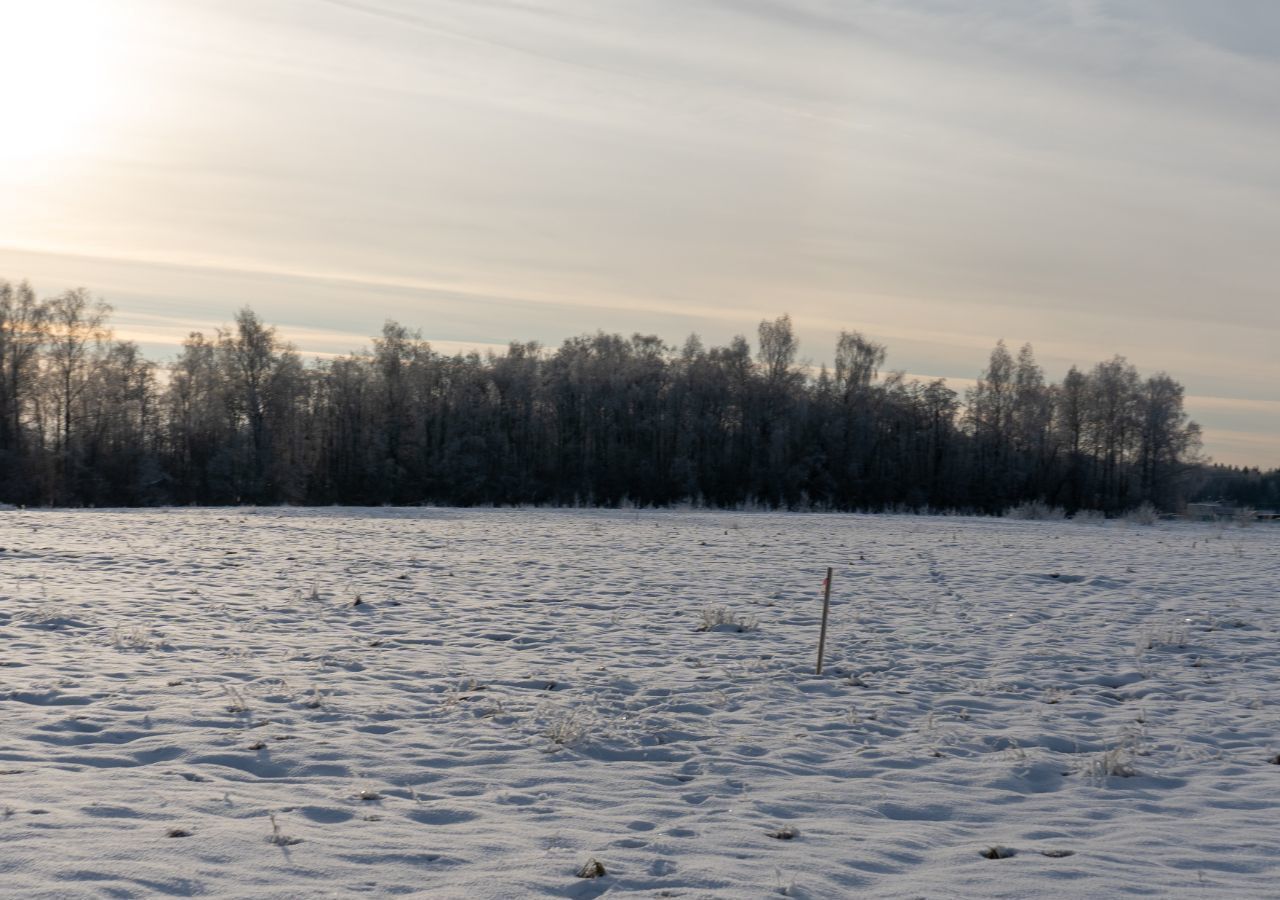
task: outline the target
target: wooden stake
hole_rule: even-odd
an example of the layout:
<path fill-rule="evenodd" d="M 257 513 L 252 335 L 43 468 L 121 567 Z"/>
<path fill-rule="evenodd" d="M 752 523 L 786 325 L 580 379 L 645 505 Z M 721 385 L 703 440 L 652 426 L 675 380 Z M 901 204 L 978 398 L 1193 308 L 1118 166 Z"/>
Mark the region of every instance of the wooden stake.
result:
<path fill-rule="evenodd" d="M 822 675 L 823 659 L 827 630 L 829 607 L 833 569 L 828 566 L 826 579 L 824 583 L 824 595 L 820 635 L 817 657 L 817 662 L 815 674 Z"/>

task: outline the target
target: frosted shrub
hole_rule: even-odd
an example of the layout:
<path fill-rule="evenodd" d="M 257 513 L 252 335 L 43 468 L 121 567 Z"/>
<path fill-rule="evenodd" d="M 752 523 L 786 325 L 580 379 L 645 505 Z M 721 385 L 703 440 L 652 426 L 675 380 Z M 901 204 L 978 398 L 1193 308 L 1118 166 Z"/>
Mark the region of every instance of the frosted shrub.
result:
<path fill-rule="evenodd" d="M 1004 512 L 1003 517 L 1018 520 L 1061 520 L 1065 518 L 1065 511 L 1062 507 L 1052 506 L 1042 501 L 1035 500 L 1033 501 L 1025 501 L 1013 507 L 1007 508 Z"/>
<path fill-rule="evenodd" d="M 1111 777 L 1133 777 L 1139 774 L 1134 759 L 1141 754 L 1142 731 L 1127 729 L 1119 735 L 1115 745 L 1092 756 L 1080 767 L 1081 773 L 1094 780 L 1101 781 Z"/>
<path fill-rule="evenodd" d="M 544 731 L 544 735 L 551 743 L 555 747 L 569 746 L 581 740 L 587 733 L 592 723 L 575 709 L 558 715 L 549 721 Z"/>
<path fill-rule="evenodd" d="M 724 606 L 718 606 L 702 610 L 702 622 L 697 630 L 703 632 L 722 631 L 743 633 L 755 630 L 758 626 L 758 619 L 737 615 Z"/>
<path fill-rule="evenodd" d="M 293 837 L 285 833 L 280 826 L 274 813 L 270 813 L 269 816 L 272 827 L 272 834 L 266 838 L 268 842 L 281 847 L 285 847 L 295 845 L 302 842 L 300 838 Z"/>
<path fill-rule="evenodd" d="M 603 877 L 607 874 L 605 867 L 600 861 L 593 857 L 575 871 L 575 876 L 584 879 L 593 879 Z"/>
<path fill-rule="evenodd" d="M 1141 505 L 1125 514 L 1125 522 L 1134 525 L 1150 526 L 1155 524 L 1158 519 L 1158 511 L 1155 506 L 1148 501 L 1144 501 Z"/>
<path fill-rule="evenodd" d="M 1186 648 L 1189 637 L 1188 630 L 1184 624 L 1177 622 L 1144 626 L 1137 634 L 1135 640 L 1135 653 L 1140 656 L 1146 651 L 1166 647 Z"/>
<path fill-rule="evenodd" d="M 56 603 L 46 602 L 32 609 L 17 612 L 14 616 L 15 620 L 29 623 L 33 625 L 57 625 L 63 618 L 63 610 Z"/>
<path fill-rule="evenodd" d="M 227 697 L 228 702 L 226 708 L 229 713 L 236 714 L 247 714 L 249 711 L 249 704 L 244 694 L 234 686 L 223 684 L 222 688 Z"/>
<path fill-rule="evenodd" d="M 126 627 L 122 626 L 115 626 L 112 630 L 112 643 L 119 650 L 140 650 L 159 649 L 165 646 L 164 641 L 153 637 L 149 629 L 139 626 Z"/>
<path fill-rule="evenodd" d="M 1134 765 L 1132 753 L 1129 747 L 1122 745 L 1101 752 L 1091 758 L 1083 769 L 1085 775 L 1096 780 L 1101 780 L 1111 777 L 1132 777 L 1138 774 Z"/>

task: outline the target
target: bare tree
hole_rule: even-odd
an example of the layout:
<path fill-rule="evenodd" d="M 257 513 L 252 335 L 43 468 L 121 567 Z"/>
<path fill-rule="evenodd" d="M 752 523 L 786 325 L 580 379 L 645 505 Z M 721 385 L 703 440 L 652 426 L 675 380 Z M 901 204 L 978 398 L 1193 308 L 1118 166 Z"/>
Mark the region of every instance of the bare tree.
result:
<path fill-rule="evenodd" d="M 772 387 L 784 387 L 793 375 L 792 369 L 799 349 L 799 344 L 794 332 L 789 314 L 784 314 L 771 322 L 764 320 L 759 324 L 758 331 L 759 346 L 757 357 L 767 384 Z"/>
<path fill-rule="evenodd" d="M 27 281 L 14 285 L 0 279 L 0 467 L 9 477 L 0 476 L 0 482 L 7 481 L 20 471 L 24 455 L 24 410 L 30 401 L 38 371 L 37 366 L 39 351 L 45 340 L 49 314 L 48 304 L 39 301 Z M 8 489 L 16 491 L 16 487 L 11 485 Z"/>
<path fill-rule="evenodd" d="M 57 461 L 57 485 L 53 495 L 65 501 L 71 500 L 76 467 L 80 460 L 80 449 L 76 427 L 83 416 L 82 399 L 90 381 L 93 364 L 111 335 L 105 321 L 112 310 L 104 301 L 91 299 L 86 288 L 66 290 L 49 302 L 46 330 L 49 391 L 58 425 L 54 445 L 54 457 Z"/>
<path fill-rule="evenodd" d="M 886 358 L 886 348 L 881 344 L 868 340 L 859 332 L 842 331 L 838 340 L 835 353 L 835 389 L 846 399 L 856 393 L 864 391 L 873 383 Z"/>
<path fill-rule="evenodd" d="M 252 310 L 246 307 L 237 312 L 234 330 L 219 331 L 218 352 L 228 389 L 226 394 L 229 407 L 238 426 L 242 427 L 247 437 L 243 454 L 248 478 L 239 485 L 245 498 L 264 499 L 272 495 L 269 480 L 273 437 L 268 416 L 271 405 L 274 374 L 280 363 L 280 349 L 275 328 L 264 325 Z"/>

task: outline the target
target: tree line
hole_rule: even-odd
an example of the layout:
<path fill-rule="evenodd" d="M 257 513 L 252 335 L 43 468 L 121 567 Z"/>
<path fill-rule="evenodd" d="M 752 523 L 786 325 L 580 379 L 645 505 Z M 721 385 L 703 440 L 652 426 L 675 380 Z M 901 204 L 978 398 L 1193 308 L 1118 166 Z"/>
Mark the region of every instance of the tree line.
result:
<path fill-rule="evenodd" d="M 1213 465 L 1206 466 L 1190 499 L 1223 501 L 1237 507 L 1250 507 L 1261 510 L 1280 511 L 1280 468 L 1266 472 L 1256 467 L 1240 467 Z"/>
<path fill-rule="evenodd" d="M 652 335 L 584 334 L 551 348 L 513 342 L 504 353 L 441 355 L 417 332 L 390 321 L 367 349 L 337 358 L 306 360 L 250 309 L 241 309 L 230 328 L 189 335 L 175 359 L 162 364 L 145 358 L 134 343 L 115 339 L 108 325 L 111 308 L 81 288 L 41 300 L 27 283 L 0 282 L 0 501 L 17 504 L 124 506 L 162 504 L 399 504 L 698 505 L 846 510 L 945 509 L 992 513 L 1026 501 L 1118 512 L 1147 501 L 1167 510 L 1180 505 L 1198 467 L 1199 430 L 1183 410 L 1183 386 L 1164 373 L 1144 377 L 1121 356 L 1049 383 L 1028 344 L 1014 354 L 998 342 L 973 387 L 961 395 L 941 379 L 917 380 L 883 369 L 887 348 L 855 331 L 840 334 L 831 369 L 803 367 L 789 316 L 760 322 L 754 353 L 745 336 L 712 348 L 693 335 L 677 348 Z"/>

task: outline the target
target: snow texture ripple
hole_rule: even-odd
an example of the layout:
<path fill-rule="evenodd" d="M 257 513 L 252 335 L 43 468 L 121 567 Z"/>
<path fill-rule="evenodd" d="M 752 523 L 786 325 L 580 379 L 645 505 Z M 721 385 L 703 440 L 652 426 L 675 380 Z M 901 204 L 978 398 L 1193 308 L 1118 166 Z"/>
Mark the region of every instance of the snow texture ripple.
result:
<path fill-rule="evenodd" d="M 0 513 L 0 897 L 223 897 L 969 897 L 1280 896 L 1280 722 L 1276 702 L 1280 528 L 1163 523 L 1153 527 L 950 518 L 632 511 L 242 509 Z M 826 671 L 812 674 L 825 566 L 836 567 Z"/>

